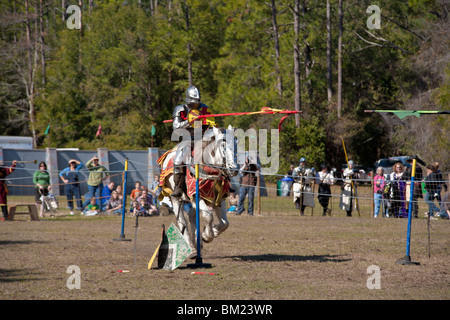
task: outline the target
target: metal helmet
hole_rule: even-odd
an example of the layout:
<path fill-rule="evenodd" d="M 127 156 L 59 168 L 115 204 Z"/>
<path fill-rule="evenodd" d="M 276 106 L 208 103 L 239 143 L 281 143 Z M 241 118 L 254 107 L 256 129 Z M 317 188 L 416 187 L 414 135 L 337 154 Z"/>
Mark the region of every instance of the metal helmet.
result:
<path fill-rule="evenodd" d="M 186 93 L 186 97 L 185 101 L 187 104 L 196 103 L 200 103 L 200 92 L 197 87 L 193 86 L 191 86 L 187 89 Z"/>

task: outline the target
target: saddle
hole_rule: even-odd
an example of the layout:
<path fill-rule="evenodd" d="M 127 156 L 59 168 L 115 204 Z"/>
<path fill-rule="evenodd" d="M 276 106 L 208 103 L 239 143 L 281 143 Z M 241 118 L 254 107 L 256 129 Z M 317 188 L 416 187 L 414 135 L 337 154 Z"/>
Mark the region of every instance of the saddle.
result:
<path fill-rule="evenodd" d="M 203 166 L 202 171 L 210 176 L 218 176 L 215 179 L 199 178 L 199 183 L 200 197 L 213 206 L 220 206 L 220 202 L 228 196 L 231 185 L 230 181 L 220 174 L 219 170 L 207 166 Z M 159 185 L 163 189 L 157 198 L 161 201 L 164 197 L 172 195 L 173 190 L 168 186 L 166 178 L 173 174 L 173 159 L 170 159 L 166 167 L 161 171 Z M 191 198 L 196 192 L 196 179 L 190 170 L 186 170 L 187 195 Z M 158 158 L 157 162 L 161 167 L 169 154 L 176 150 L 176 147 L 165 152 L 161 157 Z"/>

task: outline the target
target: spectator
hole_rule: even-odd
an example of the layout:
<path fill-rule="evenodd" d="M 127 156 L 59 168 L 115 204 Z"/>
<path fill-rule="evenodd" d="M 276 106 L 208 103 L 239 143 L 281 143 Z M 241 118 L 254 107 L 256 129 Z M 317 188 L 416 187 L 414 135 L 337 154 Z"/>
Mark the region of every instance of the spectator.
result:
<path fill-rule="evenodd" d="M 331 185 L 335 184 L 335 179 L 332 173 L 328 173 L 328 169 L 326 164 L 321 164 L 321 171 L 316 173 L 316 183 L 319 185 L 318 190 L 318 198 L 319 202 L 323 208 L 323 216 L 326 216 L 326 214 L 331 215 L 331 211 L 328 207 L 329 202 L 331 195 Z"/>
<path fill-rule="evenodd" d="M 54 194 L 52 193 L 52 189 L 51 185 L 49 186 L 48 187 L 48 194 L 44 199 L 40 198 L 43 200 L 44 204 L 43 203 L 44 209 L 45 211 L 45 209 L 49 211 L 50 211 L 58 209 L 59 206 L 58 201 Z"/>
<path fill-rule="evenodd" d="M 161 186 L 159 185 L 160 179 L 159 175 L 156 175 L 155 174 L 153 183 L 150 185 L 150 189 L 149 191 L 150 193 L 153 197 L 153 206 L 154 204 L 157 208 L 159 206 L 159 202 L 158 197 L 162 190 Z"/>
<path fill-rule="evenodd" d="M 133 202 L 133 216 L 147 216 L 147 211 L 146 207 L 148 207 L 148 206 L 144 198 L 142 198 Z"/>
<path fill-rule="evenodd" d="M 47 166 L 45 162 L 41 161 L 39 164 L 39 170 L 35 171 L 33 177 L 33 182 L 35 185 L 35 202 L 37 207 L 41 209 L 39 213 L 40 217 L 43 217 L 43 206 L 41 198 L 41 196 L 47 196 L 48 194 L 48 187 L 50 184 L 50 176 L 47 170 Z"/>
<path fill-rule="evenodd" d="M 135 184 L 135 190 L 134 188 L 131 192 L 130 199 L 131 197 L 131 202 L 135 201 L 140 194 L 141 192 L 141 183 L 140 181 L 136 181 Z M 138 193 L 139 195 L 136 194 Z"/>
<path fill-rule="evenodd" d="M 117 185 L 115 190 L 116 190 L 118 194 L 119 200 L 123 201 L 123 193 L 122 186 L 123 185 L 119 184 Z"/>
<path fill-rule="evenodd" d="M 137 202 L 142 206 L 142 200 L 144 200 L 145 207 L 146 211 L 150 216 L 154 215 L 158 215 L 158 210 L 154 204 L 153 206 L 153 197 L 152 195 L 148 193 L 147 189 L 144 187 L 142 190 L 141 196 L 137 198 Z"/>
<path fill-rule="evenodd" d="M 130 207 L 130 212 L 133 212 L 133 209 L 137 203 L 137 199 L 141 194 L 141 183 L 140 181 L 136 181 L 135 184 L 135 189 L 133 189 L 130 195 L 131 202 Z"/>
<path fill-rule="evenodd" d="M 434 199 L 438 199 L 438 189 L 439 185 L 438 174 L 435 167 L 430 164 L 426 166 L 427 172 L 427 177 L 424 179 L 425 183 L 425 202 L 427 203 L 429 210 L 426 214 L 431 216 L 429 217 L 438 216 L 440 209 L 434 203 Z"/>
<path fill-rule="evenodd" d="M 240 170 L 240 174 L 242 174 L 241 186 L 239 192 L 239 202 L 238 209 L 236 213 L 237 216 L 241 215 L 244 210 L 244 202 L 248 193 L 248 215 L 253 216 L 254 206 L 254 195 L 255 187 L 257 183 L 257 177 L 258 165 L 253 162 L 252 157 L 248 156 L 245 163 Z"/>
<path fill-rule="evenodd" d="M 90 203 L 87 207 L 87 208 L 84 212 L 85 215 L 87 216 L 91 216 L 98 215 L 100 212 L 100 207 L 97 203 L 97 198 L 94 196 L 93 195 L 90 199 Z"/>
<path fill-rule="evenodd" d="M 289 169 L 287 173 L 288 176 L 292 178 L 293 173 L 294 169 L 294 165 L 290 165 Z"/>
<path fill-rule="evenodd" d="M 11 167 L 2 166 L 1 164 L 0 169 L 0 204 L 3 215 L 4 216 L 0 219 L 3 221 L 8 219 L 8 210 L 7 199 L 8 189 L 6 184 L 5 181 L 6 176 L 13 173 L 15 169 L 17 162 L 17 160 L 13 160 L 12 163 Z"/>
<path fill-rule="evenodd" d="M 386 184 L 386 182 L 384 176 L 384 170 L 382 167 L 378 167 L 376 171 L 376 174 L 374 178 L 374 206 L 375 204 L 374 213 L 374 218 L 377 218 L 380 212 L 380 209 L 385 206 L 383 206 L 383 191 Z"/>
<path fill-rule="evenodd" d="M 118 190 L 113 190 L 110 198 L 108 201 L 106 208 L 106 212 L 109 214 L 121 214 L 122 212 L 122 208 L 123 204 L 120 198 L 119 197 L 119 193 L 116 191 Z"/>
<path fill-rule="evenodd" d="M 444 192 L 441 194 L 442 198 L 440 206 L 440 217 L 444 219 L 449 219 L 450 213 L 450 193 L 448 192 L 448 188 L 446 184 L 444 184 L 443 187 Z"/>
<path fill-rule="evenodd" d="M 145 199 L 147 203 L 153 203 L 153 199 L 152 195 L 148 193 L 147 189 L 145 188 L 146 189 L 141 189 L 141 194 L 136 200 L 139 202 L 141 198 Z"/>
<path fill-rule="evenodd" d="M 68 208 L 70 211 L 70 215 L 74 215 L 73 208 L 74 208 L 73 203 L 73 198 L 75 198 L 77 206 L 77 210 L 82 211 L 83 209 L 83 204 L 81 199 L 81 195 L 79 181 L 79 171 L 83 165 L 83 163 L 72 158 L 69 162 L 69 167 L 67 167 L 60 172 L 59 176 L 65 184 L 65 191 L 67 199 Z"/>
<path fill-rule="evenodd" d="M 107 169 L 99 164 L 99 160 L 97 156 L 92 157 L 86 164 L 86 166 L 90 172 L 87 184 L 88 184 L 88 192 L 91 197 L 95 196 L 100 207 L 101 203 L 99 198 L 101 194 L 103 187 L 103 180 L 109 176 Z M 83 206 L 84 207 L 89 204 L 90 200 L 86 200 Z"/>
<path fill-rule="evenodd" d="M 390 175 L 391 186 L 393 194 L 393 198 L 391 201 L 392 210 L 395 217 L 403 218 L 407 217 L 407 212 L 405 203 L 406 199 L 406 180 L 407 178 L 404 171 L 404 166 L 399 162 L 393 166 L 393 171 Z"/>
<path fill-rule="evenodd" d="M 112 182 L 108 183 L 105 187 L 104 185 L 101 196 L 101 207 L 102 211 L 106 210 L 106 208 L 108 204 L 108 202 L 111 197 L 112 191 L 113 191 L 115 187 L 115 183 L 111 181 Z"/>
<path fill-rule="evenodd" d="M 235 213 L 237 209 L 238 199 L 239 198 L 236 194 L 235 192 L 230 192 L 230 195 L 228 196 L 229 206 L 230 206 L 228 210 L 229 213 Z"/>
<path fill-rule="evenodd" d="M 441 191 L 445 183 L 443 177 L 441 170 L 439 168 L 439 164 L 438 162 L 434 162 L 433 165 L 435 167 L 436 171 L 438 188 L 437 192 L 438 196 L 437 195 L 438 204 L 442 203 L 441 202 Z"/>

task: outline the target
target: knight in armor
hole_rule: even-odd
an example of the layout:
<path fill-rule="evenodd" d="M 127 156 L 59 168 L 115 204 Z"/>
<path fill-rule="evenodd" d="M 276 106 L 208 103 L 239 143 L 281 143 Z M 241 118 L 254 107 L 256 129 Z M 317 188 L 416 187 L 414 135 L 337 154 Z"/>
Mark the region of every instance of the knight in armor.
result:
<path fill-rule="evenodd" d="M 314 198 L 313 191 L 311 185 L 315 177 L 315 168 L 307 168 L 307 162 L 305 157 L 302 157 L 298 167 L 294 168 L 292 175 L 294 180 L 293 187 L 293 200 L 295 204 L 297 209 L 300 209 L 301 215 L 304 216 L 304 211 L 307 206 L 312 208 L 315 206 L 314 202 Z"/>
<path fill-rule="evenodd" d="M 323 208 L 323 216 L 331 215 L 331 211 L 328 207 L 331 194 L 331 186 L 335 184 L 335 179 L 332 172 L 328 172 L 328 168 L 326 164 L 321 164 L 321 171 L 316 173 L 316 182 L 318 185 L 318 199 L 320 204 Z"/>
<path fill-rule="evenodd" d="M 185 165 L 188 159 L 191 155 L 191 148 L 193 144 L 194 126 L 194 121 L 201 115 L 209 114 L 207 106 L 201 102 L 200 92 L 197 87 L 191 86 L 187 89 L 186 94 L 185 103 L 181 105 L 176 106 L 173 112 L 173 130 L 180 129 L 186 129 L 190 131 L 191 135 L 191 144 L 181 144 L 178 146 L 174 160 L 174 169 L 173 173 L 174 175 L 175 189 L 171 196 L 176 197 L 181 197 L 186 191 L 186 169 Z M 202 120 L 202 127 L 206 126 L 210 121 Z"/>
<path fill-rule="evenodd" d="M 340 208 L 346 211 L 348 217 L 351 217 L 353 208 L 358 209 L 356 200 L 352 200 L 357 198 L 357 185 L 355 179 L 358 179 L 361 170 L 353 170 L 354 163 L 351 159 L 348 163 L 348 167 L 343 171 L 343 179 L 341 189 Z"/>

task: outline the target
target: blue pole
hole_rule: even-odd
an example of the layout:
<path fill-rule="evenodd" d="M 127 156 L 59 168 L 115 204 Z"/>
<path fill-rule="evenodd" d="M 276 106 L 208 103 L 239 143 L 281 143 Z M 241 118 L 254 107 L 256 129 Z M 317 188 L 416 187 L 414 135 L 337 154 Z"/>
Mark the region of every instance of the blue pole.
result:
<path fill-rule="evenodd" d="M 412 209 L 413 203 L 414 181 L 415 177 L 413 176 L 411 177 L 410 198 L 408 214 L 408 221 L 407 234 L 406 251 L 406 255 L 407 257 L 410 256 L 410 245 L 411 231 Z"/>
<path fill-rule="evenodd" d="M 200 230 L 200 219 L 199 214 L 200 216 L 199 205 L 199 165 L 195 164 L 196 184 L 196 195 L 195 199 L 196 203 L 196 219 L 197 239 L 197 260 L 201 260 L 201 255 Z"/>
<path fill-rule="evenodd" d="M 410 197 L 410 199 L 408 209 L 408 220 L 407 233 L 406 250 L 406 254 L 403 260 L 400 260 L 396 263 L 404 264 L 408 265 L 419 264 L 418 262 L 413 262 L 411 261 L 410 252 L 410 247 L 411 229 L 412 213 L 412 209 L 414 198 L 413 199 L 414 191 L 414 185 L 416 166 L 416 159 L 414 156 L 413 161 L 411 175 Z"/>
<path fill-rule="evenodd" d="M 190 268 L 211 268 L 212 266 L 211 264 L 207 263 L 203 263 L 201 255 L 201 244 L 200 239 L 201 241 L 200 228 L 200 220 L 199 199 L 199 165 L 195 163 L 196 190 L 196 194 L 195 198 L 196 204 L 196 218 L 197 240 L 197 253 L 196 262 L 193 264 L 188 264 L 187 267 Z"/>

